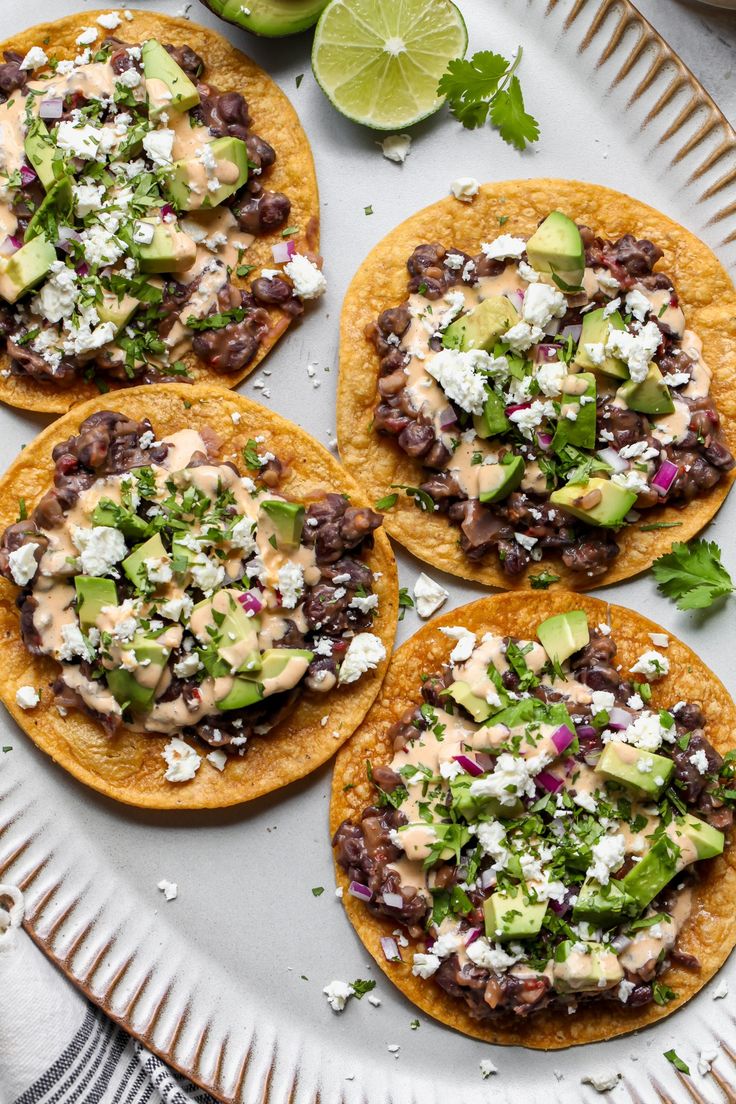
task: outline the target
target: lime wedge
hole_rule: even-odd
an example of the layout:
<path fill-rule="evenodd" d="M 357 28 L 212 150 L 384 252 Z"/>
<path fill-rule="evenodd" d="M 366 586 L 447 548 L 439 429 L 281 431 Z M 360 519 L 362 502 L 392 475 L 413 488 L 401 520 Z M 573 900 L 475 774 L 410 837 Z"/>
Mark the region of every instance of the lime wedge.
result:
<path fill-rule="evenodd" d="M 450 0 L 332 0 L 321 15 L 316 29 L 312 53 L 312 67 L 318 83 L 336 108 L 353 121 L 381 130 L 391 130 L 411 125 L 438 110 L 444 99 L 437 96 L 437 84 L 451 59 L 464 55 L 468 40 L 466 27 L 460 11 Z"/>

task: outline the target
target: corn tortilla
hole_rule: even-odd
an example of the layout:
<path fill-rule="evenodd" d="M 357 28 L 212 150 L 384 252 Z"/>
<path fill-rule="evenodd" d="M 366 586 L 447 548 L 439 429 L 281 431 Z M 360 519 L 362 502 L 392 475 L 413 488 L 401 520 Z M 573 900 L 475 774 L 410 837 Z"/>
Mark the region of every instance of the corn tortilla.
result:
<path fill-rule="evenodd" d="M 736 914 L 732 906 L 736 889 L 736 841 L 731 837 L 722 856 L 698 865 L 701 876 L 693 897 L 693 911 L 678 937 L 678 948 L 699 957 L 702 969 L 694 972 L 675 962 L 657 979 L 675 990 L 678 997 L 662 1007 L 654 1003 L 635 1010 L 611 1001 L 583 1004 L 573 1016 L 557 1010 L 540 1011 L 523 1020 L 513 1016 L 498 1024 L 480 1024 L 457 1002 L 432 982 L 411 975 L 412 945 L 402 950 L 403 963 L 388 963 L 380 946 L 380 936 L 390 936 L 396 923 L 373 916 L 362 902 L 347 894 L 348 881 L 342 868 L 336 867 L 337 883 L 344 889 L 343 902 L 355 931 L 383 971 L 413 1004 L 444 1024 L 470 1036 L 492 1043 L 528 1046 L 535 1049 L 555 1049 L 603 1040 L 652 1024 L 671 1014 L 699 991 L 724 963 L 736 941 Z M 647 633 L 666 631 L 635 612 L 588 596 L 561 591 L 529 594 L 519 592 L 483 598 L 430 622 L 395 652 L 380 693 L 365 719 L 338 756 L 334 768 L 330 821 L 332 834 L 345 818 L 357 818 L 375 795 L 366 775 L 366 758 L 376 765 L 390 762 L 394 752 L 387 732 L 406 709 L 420 701 L 420 674 L 437 671 L 448 658 L 453 643 L 438 631 L 442 625 L 462 626 L 479 635 L 484 632 L 534 639 L 541 620 L 569 609 L 584 609 L 592 626 L 609 619 L 618 650 L 616 661 L 626 668 L 652 645 Z M 735 745 L 736 707 L 722 683 L 694 652 L 668 632 L 670 674 L 652 684 L 652 708 L 664 707 L 682 699 L 697 703 L 705 713 L 707 738 L 722 755 Z"/>
<path fill-rule="evenodd" d="M 299 252 L 317 252 L 319 248 L 319 203 L 316 177 L 310 145 L 292 105 L 283 92 L 259 66 L 219 34 L 195 22 L 154 12 L 133 9 L 133 21 L 124 20 L 116 31 L 99 30 L 98 44 L 108 34 L 141 43 L 149 38 L 176 45 L 189 44 L 205 61 L 204 79 L 224 91 L 239 91 L 245 96 L 253 122 L 253 130 L 271 144 L 276 152 L 276 162 L 268 173 L 268 188 L 285 193 L 291 201 L 289 224 L 300 228 L 292 237 Z M 26 377 L 0 376 L 0 400 L 12 406 L 40 412 L 61 413 L 99 393 L 93 381 L 78 380 L 67 390 Z M 36 44 L 60 60 L 77 57 L 81 48 L 74 42 L 84 28 L 96 26 L 96 18 L 108 10 L 83 11 L 49 23 L 39 24 L 0 43 L 0 51 L 13 50 L 24 55 Z M 276 307 L 267 307 L 272 323 L 252 361 L 239 372 L 219 373 L 207 367 L 191 351 L 182 358 L 195 382 L 205 382 L 227 388 L 234 387 L 255 369 L 288 328 L 292 318 Z M 283 241 L 281 226 L 269 234 L 256 235 L 243 260 L 259 269 L 273 266 L 272 245 Z M 233 274 L 231 282 L 245 289 L 249 281 Z M 10 358 L 0 353 L 0 370 L 9 368 Z M 105 377 L 111 388 L 118 389 L 121 385 Z"/>
<path fill-rule="evenodd" d="M 74 711 L 61 718 L 48 687 L 58 673 L 60 665 L 50 658 L 31 656 L 21 641 L 15 598 L 19 588 L 0 578 L 0 645 L 3 654 L 0 700 L 37 746 L 82 782 L 118 801 L 141 807 L 165 809 L 218 808 L 244 802 L 273 791 L 309 773 L 329 759 L 365 716 L 381 684 L 394 638 L 398 604 L 396 566 L 387 536 L 380 529 L 365 560 L 376 574 L 375 588 L 380 600 L 372 631 L 384 642 L 388 658 L 357 681 L 325 694 L 303 691 L 294 709 L 266 735 L 250 738 L 245 756 L 229 760 L 222 774 L 204 760 L 193 780 L 179 785 L 165 781 L 162 751 L 169 738 L 124 730 L 110 739 L 92 719 Z M 24 449 L 0 481 L 0 525 L 3 529 L 17 518 L 19 497 L 24 497 L 29 514 L 52 482 L 52 447 L 78 431 L 79 424 L 96 410 L 115 409 L 135 419 L 149 418 L 156 433 L 162 436 L 187 428 L 211 427 L 221 439 L 221 460 L 233 459 L 244 473 L 241 450 L 249 438 L 264 435 L 264 446 L 289 465 L 279 489 L 288 496 L 308 501 L 330 490 L 349 494 L 354 504 L 361 502 L 361 493 L 332 456 L 300 428 L 242 396 L 212 386 L 171 384 L 131 389 L 85 403 L 52 424 Z M 41 693 L 41 704 L 26 712 L 15 704 L 17 687 L 30 684 Z M 237 426 L 230 417 L 233 412 L 241 414 Z"/>
<path fill-rule="evenodd" d="M 363 330 L 383 310 L 406 300 L 406 261 L 418 243 L 438 241 L 475 254 L 483 241 L 499 235 L 499 218 L 504 218 L 503 233 L 528 237 L 550 211 L 557 208 L 612 240 L 628 232 L 653 240 L 665 253 L 657 268 L 672 276 L 688 325 L 703 341 L 703 357 L 713 371 L 711 392 L 717 403 L 729 448 L 736 451 L 736 291 L 729 275 L 708 247 L 689 231 L 655 209 L 612 189 L 579 181 L 540 179 L 484 184 L 470 205 L 449 197 L 416 213 L 389 233 L 363 261 L 348 290 L 342 311 L 337 426 L 341 459 L 374 502 L 384 496 L 397 484 L 416 486 L 426 479 L 421 461 L 409 458 L 389 437 L 381 437 L 370 428 L 376 401 L 378 358 Z M 459 530 L 445 515 L 419 514 L 413 500 L 400 492 L 397 505 L 386 514 L 384 523 L 388 533 L 420 559 L 462 578 L 509 590 L 529 587 L 528 575 L 545 568 L 560 576 L 559 587 L 588 589 L 626 579 L 648 568 L 675 540 L 688 541 L 713 518 L 730 490 L 736 471 L 725 473 L 714 489 L 681 507 L 669 506 L 647 510 L 642 523 L 677 522 L 677 527 L 643 532 L 637 524 L 623 527 L 617 538 L 621 550 L 608 572 L 592 580 L 567 568 L 559 557 L 546 553 L 541 564 L 532 563 L 518 578 L 506 575 L 493 554 L 482 563 L 472 563 L 458 546 Z"/>

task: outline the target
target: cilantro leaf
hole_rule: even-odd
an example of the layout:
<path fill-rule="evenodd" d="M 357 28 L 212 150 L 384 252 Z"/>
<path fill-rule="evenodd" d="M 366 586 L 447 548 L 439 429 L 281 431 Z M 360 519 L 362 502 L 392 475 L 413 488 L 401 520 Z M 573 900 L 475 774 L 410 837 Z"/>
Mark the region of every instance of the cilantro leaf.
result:
<path fill-rule="evenodd" d="M 498 91 L 491 104 L 490 111 L 491 122 L 498 128 L 503 140 L 519 150 L 525 149 L 527 143 L 537 142 L 539 135 L 539 126 L 535 118 L 525 110 L 521 86 L 517 77 L 513 75 L 507 89 Z"/>
<path fill-rule="evenodd" d="M 414 602 L 408 591 L 408 588 L 404 587 L 400 588 L 398 602 L 400 611 L 399 616 L 399 621 L 403 620 L 407 609 L 411 609 L 414 608 Z"/>
<path fill-rule="evenodd" d="M 672 545 L 670 552 L 660 557 L 654 562 L 652 570 L 661 593 L 676 601 L 677 607 L 682 610 L 709 608 L 718 598 L 731 594 L 734 588 L 730 575 L 721 562 L 721 550 L 715 542 L 698 540 L 687 544 L 679 542 Z"/>
<path fill-rule="evenodd" d="M 186 321 L 186 325 L 189 329 L 200 331 L 222 329 L 234 322 L 241 322 L 245 316 L 245 309 L 237 307 L 229 311 L 211 314 L 203 318 L 197 318 L 193 316 L 189 316 Z"/>
<path fill-rule="evenodd" d="M 663 1056 L 679 1071 L 689 1075 L 690 1071 L 689 1067 L 677 1054 L 674 1049 L 668 1051 L 663 1053 Z"/>
<path fill-rule="evenodd" d="M 353 990 L 355 998 L 359 1000 L 367 993 L 372 991 L 376 986 L 376 981 L 372 980 L 356 979 L 350 983 L 351 987 Z"/>

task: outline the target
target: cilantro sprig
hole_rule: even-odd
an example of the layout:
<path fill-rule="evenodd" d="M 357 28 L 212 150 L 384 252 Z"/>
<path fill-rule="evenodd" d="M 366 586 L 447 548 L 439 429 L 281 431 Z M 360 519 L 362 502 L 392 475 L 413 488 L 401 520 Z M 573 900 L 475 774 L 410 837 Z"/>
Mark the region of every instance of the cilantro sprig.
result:
<path fill-rule="evenodd" d="M 727 569 L 721 564 L 721 550 L 715 542 L 697 540 L 688 544 L 679 542 L 672 545 L 671 551 L 656 559 L 652 568 L 660 592 L 675 601 L 680 610 L 706 609 L 718 599 L 731 594 L 735 588 Z"/>
<path fill-rule="evenodd" d="M 476 52 L 470 59 L 458 58 L 450 62 L 438 85 L 438 95 L 445 96 L 451 112 L 467 129 L 475 129 L 485 124 L 489 118 L 492 125 L 497 128 L 503 140 L 519 150 L 525 149 L 527 144 L 535 142 L 539 139 L 539 125 L 536 119 L 526 111 L 520 83 L 516 73 L 521 61 L 523 52 L 520 46 L 511 62 L 502 55 L 487 50 Z"/>

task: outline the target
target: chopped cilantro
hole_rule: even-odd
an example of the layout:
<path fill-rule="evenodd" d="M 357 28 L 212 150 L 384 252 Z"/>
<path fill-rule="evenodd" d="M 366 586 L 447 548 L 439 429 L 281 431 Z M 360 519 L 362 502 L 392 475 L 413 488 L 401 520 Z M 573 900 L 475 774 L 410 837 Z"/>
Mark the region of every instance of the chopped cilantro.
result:
<path fill-rule="evenodd" d="M 222 329 L 234 322 L 241 322 L 245 316 L 245 309 L 237 307 L 229 311 L 215 313 L 199 319 L 191 315 L 186 319 L 186 326 L 190 329 L 196 331 L 207 331 L 211 330 Z"/>
<path fill-rule="evenodd" d="M 376 986 L 376 980 L 371 980 L 357 979 L 350 983 L 352 989 L 355 997 L 359 1000 L 367 993 L 371 992 Z"/>
<path fill-rule="evenodd" d="M 403 620 L 407 609 L 411 609 L 414 608 L 414 602 L 406 587 L 402 587 L 399 591 L 398 602 L 400 611 L 399 616 L 399 621 Z"/>
<path fill-rule="evenodd" d="M 548 589 L 550 585 L 559 581 L 561 577 L 545 570 L 540 573 L 535 575 L 531 574 L 529 578 L 531 589 L 540 590 L 544 590 Z"/>
<path fill-rule="evenodd" d="M 689 1067 L 677 1054 L 674 1049 L 672 1049 L 663 1053 L 663 1056 L 679 1071 L 689 1075 L 690 1071 Z"/>
<path fill-rule="evenodd" d="M 398 499 L 398 495 L 394 493 L 395 494 L 389 494 L 376 501 L 375 506 L 376 510 L 383 511 L 391 509 L 395 506 Z"/>
<path fill-rule="evenodd" d="M 312 888 L 311 892 L 314 897 L 318 897 L 322 895 L 324 891 L 324 887 L 320 886 Z"/>

